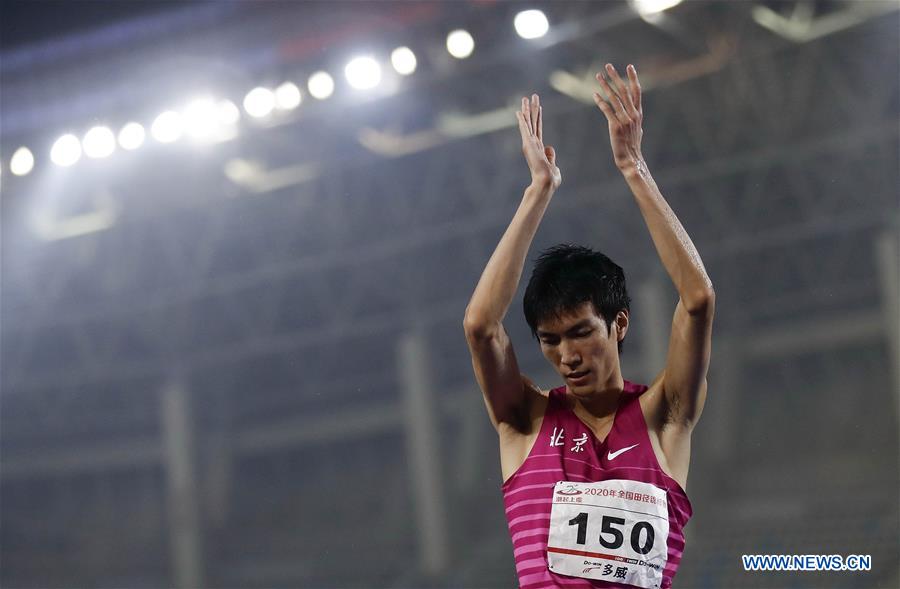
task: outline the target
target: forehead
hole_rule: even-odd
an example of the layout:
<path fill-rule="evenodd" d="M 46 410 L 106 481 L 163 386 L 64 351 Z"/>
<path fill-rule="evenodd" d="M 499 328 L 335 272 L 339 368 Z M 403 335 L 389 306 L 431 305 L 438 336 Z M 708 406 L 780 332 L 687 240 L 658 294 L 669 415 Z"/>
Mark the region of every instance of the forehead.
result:
<path fill-rule="evenodd" d="M 576 326 L 594 322 L 600 319 L 594 311 L 593 305 L 589 302 L 584 302 L 578 308 L 571 310 L 565 312 L 558 317 L 550 317 L 537 323 L 537 333 L 562 333 L 571 329 Z"/>

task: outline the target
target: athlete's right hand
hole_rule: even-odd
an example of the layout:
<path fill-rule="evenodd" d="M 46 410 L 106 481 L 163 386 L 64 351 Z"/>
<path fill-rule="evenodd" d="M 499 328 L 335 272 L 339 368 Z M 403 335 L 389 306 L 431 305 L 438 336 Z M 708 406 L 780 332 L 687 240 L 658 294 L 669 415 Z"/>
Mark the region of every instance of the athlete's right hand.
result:
<path fill-rule="evenodd" d="M 538 95 L 533 93 L 531 99 L 523 98 L 521 108 L 516 114 L 522 139 L 522 147 L 525 158 L 530 170 L 533 184 L 558 188 L 561 183 L 561 173 L 556 164 L 556 155 L 554 150 L 550 145 L 544 147 L 542 133 L 542 112 Z"/>

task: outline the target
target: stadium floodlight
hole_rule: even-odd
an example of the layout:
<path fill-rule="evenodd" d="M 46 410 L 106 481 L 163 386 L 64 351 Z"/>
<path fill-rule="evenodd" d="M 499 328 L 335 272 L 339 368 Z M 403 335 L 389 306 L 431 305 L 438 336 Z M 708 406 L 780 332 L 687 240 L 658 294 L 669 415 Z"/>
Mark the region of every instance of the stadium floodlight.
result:
<path fill-rule="evenodd" d="M 275 91 L 275 100 L 277 108 L 284 110 L 291 110 L 297 107 L 301 104 L 302 99 L 300 91 L 296 84 L 289 81 L 278 86 Z"/>
<path fill-rule="evenodd" d="M 334 82 L 331 76 L 327 72 L 319 71 L 310 76 L 307 84 L 310 94 L 315 98 L 321 100 L 326 99 L 332 95 L 334 90 Z"/>
<path fill-rule="evenodd" d="M 171 110 L 167 110 L 156 117 L 151 126 L 151 134 L 159 143 L 170 143 L 176 141 L 181 137 L 183 130 L 183 121 L 180 114 Z"/>
<path fill-rule="evenodd" d="M 270 89 L 262 87 L 256 87 L 247 93 L 243 101 L 243 105 L 246 112 L 251 116 L 255 118 L 261 118 L 270 114 L 275 106 L 275 95 Z"/>
<path fill-rule="evenodd" d="M 118 135 L 118 143 L 123 149 L 130 150 L 136 149 L 142 145 L 145 139 L 145 131 L 143 126 L 136 122 L 130 122 L 123 126 Z"/>
<path fill-rule="evenodd" d="M 410 48 L 404 46 L 395 49 L 391 55 L 391 63 L 396 72 L 402 75 L 409 75 L 413 73 L 417 66 L 417 60 L 415 55 Z"/>
<path fill-rule="evenodd" d="M 217 106 L 217 115 L 219 123 L 226 125 L 232 125 L 237 123 L 240 119 L 240 112 L 237 106 L 229 100 L 225 99 L 219 102 Z"/>
<path fill-rule="evenodd" d="M 353 59 L 346 65 L 344 70 L 345 76 L 349 84 L 354 88 L 360 90 L 370 89 L 375 87 L 381 82 L 381 67 L 377 61 L 369 56 L 361 56 Z"/>
<path fill-rule="evenodd" d="M 458 29 L 449 33 L 446 40 L 446 46 L 449 53 L 454 57 L 458 59 L 463 59 L 470 56 L 474 49 L 474 40 L 468 31 Z"/>
<path fill-rule="evenodd" d="M 219 126 L 219 113 L 218 106 L 213 99 L 206 97 L 201 97 L 191 101 L 185 108 L 182 114 L 185 129 L 188 136 L 197 141 L 210 141 L 216 137 Z"/>
<path fill-rule="evenodd" d="M 514 26 L 516 31 L 519 36 L 525 39 L 534 39 L 542 37 L 549 31 L 549 24 L 546 16 L 541 10 L 534 9 L 519 12 L 514 19 Z"/>
<path fill-rule="evenodd" d="M 642 17 L 653 17 L 681 3 L 683 0 L 630 0 L 630 3 L 635 11 Z"/>
<path fill-rule="evenodd" d="M 34 163 L 34 158 L 32 153 L 27 147 L 22 146 L 15 151 L 10 161 L 10 169 L 11 173 L 17 176 L 23 176 L 28 174 L 33 169 Z"/>
<path fill-rule="evenodd" d="M 84 136 L 82 140 L 82 147 L 86 156 L 96 159 L 107 157 L 112 154 L 115 149 L 116 141 L 114 134 L 108 127 L 102 126 L 95 126 L 88 131 Z"/>
<path fill-rule="evenodd" d="M 82 153 L 81 144 L 77 137 L 71 134 L 65 134 L 56 140 L 51 149 L 50 157 L 52 162 L 62 167 L 67 167 L 72 165 L 80 159 Z"/>

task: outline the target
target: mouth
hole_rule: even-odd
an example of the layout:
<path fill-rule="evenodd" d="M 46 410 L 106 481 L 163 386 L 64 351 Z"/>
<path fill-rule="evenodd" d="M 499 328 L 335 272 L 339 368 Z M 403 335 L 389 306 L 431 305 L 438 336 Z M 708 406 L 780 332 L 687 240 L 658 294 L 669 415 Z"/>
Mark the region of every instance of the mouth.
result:
<path fill-rule="evenodd" d="M 590 371 L 582 371 L 578 372 L 573 372 L 566 375 L 566 379 L 576 384 L 583 382 L 586 378 Z"/>

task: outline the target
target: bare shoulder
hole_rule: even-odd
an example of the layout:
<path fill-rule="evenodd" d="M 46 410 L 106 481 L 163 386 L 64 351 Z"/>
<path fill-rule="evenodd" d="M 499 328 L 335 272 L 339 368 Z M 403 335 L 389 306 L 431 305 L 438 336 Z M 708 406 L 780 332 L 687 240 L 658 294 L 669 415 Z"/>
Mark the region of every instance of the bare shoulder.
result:
<path fill-rule="evenodd" d="M 529 415 L 529 432 L 539 432 L 543 418 L 549 399 L 549 390 L 545 391 L 539 387 L 527 376 L 523 375 L 523 380 L 527 393 L 527 397 L 529 401 L 528 411 Z"/>
<path fill-rule="evenodd" d="M 525 394 L 525 404 L 521 412 L 521 416 L 517 423 L 500 423 L 500 433 L 505 432 L 510 436 L 529 436 L 539 430 L 549 398 L 549 391 L 545 391 L 539 387 L 526 374 L 521 374 L 522 381 Z"/>
<path fill-rule="evenodd" d="M 663 471 L 677 481 L 684 489 L 686 487 L 690 458 L 690 442 L 692 429 L 671 418 L 671 408 L 667 405 L 664 383 L 665 370 L 663 369 L 639 398 L 640 406 L 647 425 L 649 438 L 658 462 Z"/>
<path fill-rule="evenodd" d="M 667 410 L 663 385 L 665 369 L 658 374 L 645 392 L 639 397 L 639 401 L 645 420 L 650 431 L 658 434 L 663 428 L 666 421 Z"/>
<path fill-rule="evenodd" d="M 545 391 L 538 387 L 527 375 L 521 374 L 526 393 L 527 406 L 522 419 L 519 424 L 499 423 L 498 428 L 502 476 L 505 482 L 523 464 L 534 445 L 540 432 L 546 408 L 549 401 L 549 391 Z"/>

